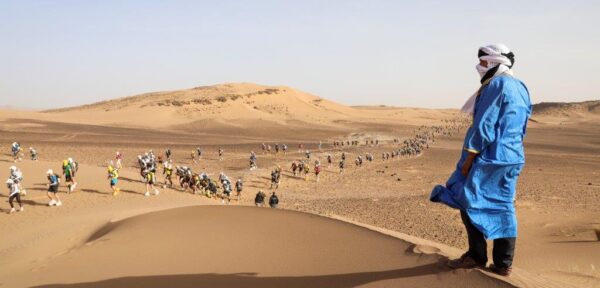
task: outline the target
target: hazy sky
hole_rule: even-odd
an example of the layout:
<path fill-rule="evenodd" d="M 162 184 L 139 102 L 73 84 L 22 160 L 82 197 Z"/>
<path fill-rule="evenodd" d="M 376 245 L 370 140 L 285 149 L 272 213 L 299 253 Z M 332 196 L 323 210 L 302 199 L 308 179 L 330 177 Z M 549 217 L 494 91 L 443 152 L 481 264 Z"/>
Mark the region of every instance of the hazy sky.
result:
<path fill-rule="evenodd" d="M 153 91 L 181 89 L 227 82 L 252 82 L 268 85 L 286 85 L 348 105 L 371 104 L 422 107 L 460 107 L 478 86 L 478 76 L 475 70 L 477 49 L 484 44 L 500 42 L 511 48 L 516 55 L 515 74 L 528 85 L 533 101 L 578 101 L 600 98 L 597 89 L 600 71 L 600 1 L 339 1 L 249 1 L 79 1 L 6 1 L 0 0 L 0 106 L 39 108 L 70 106 Z"/>

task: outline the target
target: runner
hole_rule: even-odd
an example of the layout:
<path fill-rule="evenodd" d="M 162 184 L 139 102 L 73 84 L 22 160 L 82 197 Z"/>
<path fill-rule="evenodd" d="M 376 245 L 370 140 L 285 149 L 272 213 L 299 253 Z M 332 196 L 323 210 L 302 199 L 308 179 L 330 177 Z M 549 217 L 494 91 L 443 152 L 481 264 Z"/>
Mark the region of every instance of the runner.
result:
<path fill-rule="evenodd" d="M 17 211 L 25 211 L 22 203 L 21 201 L 19 185 L 13 181 L 13 180 L 9 178 L 6 183 L 9 190 L 9 203 L 11 207 L 9 214 L 12 213 L 16 212 L 17 210 L 14 207 L 13 200 L 16 199 L 18 204 L 19 204 L 20 209 Z"/>
<path fill-rule="evenodd" d="M 108 171 L 108 178 L 110 181 L 110 186 L 113 192 L 112 196 L 117 196 L 120 192 L 120 188 L 117 187 L 118 179 L 118 168 L 114 168 L 111 162 L 111 166 L 110 164 L 107 169 Z"/>
<path fill-rule="evenodd" d="M 117 151 L 115 156 L 116 164 L 116 169 L 122 169 L 122 163 L 123 155 L 121 153 Z"/>
<path fill-rule="evenodd" d="M 13 142 L 11 148 L 11 150 L 14 162 L 16 163 L 17 161 L 21 160 L 20 154 L 21 150 L 21 147 L 19 142 Z"/>
<path fill-rule="evenodd" d="M 68 189 L 68 193 L 71 193 L 75 188 L 77 184 L 74 177 L 75 177 L 75 170 L 76 165 L 72 158 L 68 158 L 68 159 L 63 161 L 63 167 L 62 165 L 63 174 L 65 177 L 65 182 L 67 185 Z"/>
<path fill-rule="evenodd" d="M 10 169 L 10 174 L 9 178 L 17 185 L 20 192 L 21 195 L 24 196 L 26 195 L 26 191 L 23 187 L 22 185 L 23 181 L 23 174 L 20 169 L 19 169 L 15 166 L 11 166 Z"/>
<path fill-rule="evenodd" d="M 170 187 L 174 186 L 173 185 L 172 180 L 173 169 L 172 160 L 168 159 L 163 166 L 163 174 L 165 178 L 165 183 L 162 188 L 166 188 L 166 184 L 167 185 Z"/>
<path fill-rule="evenodd" d="M 236 182 L 236 193 L 237 201 L 240 201 L 242 193 L 243 187 L 243 182 L 241 178 L 242 177 L 239 177 Z"/>
<path fill-rule="evenodd" d="M 279 201 L 279 200 L 276 194 L 275 195 L 275 191 L 273 191 L 271 196 L 269 200 L 269 204 L 271 208 L 277 208 Z"/>
<path fill-rule="evenodd" d="M 297 176 L 297 172 L 298 164 L 297 165 L 296 161 L 293 161 L 291 165 L 291 169 L 292 171 L 294 176 Z"/>
<path fill-rule="evenodd" d="M 319 175 L 321 171 L 321 165 L 319 160 L 316 160 L 315 163 L 315 169 L 314 167 L 316 178 L 316 182 L 319 182 Z"/>
<path fill-rule="evenodd" d="M 264 192 L 261 191 L 263 190 L 259 190 L 255 197 L 255 205 L 258 207 L 264 207 L 264 200 L 266 196 Z"/>
<path fill-rule="evenodd" d="M 196 156 L 196 152 L 197 151 L 193 150 L 191 152 L 191 159 L 194 164 L 197 164 Z"/>
<path fill-rule="evenodd" d="M 52 169 L 47 170 L 47 176 L 49 183 L 47 184 L 48 190 L 47 195 L 50 200 L 48 204 L 48 206 L 61 206 L 62 204 L 61 200 L 57 194 L 59 186 L 60 180 L 60 176 L 54 173 Z"/>
<path fill-rule="evenodd" d="M 36 150 L 32 147 L 29 148 L 30 154 L 30 159 L 33 161 L 37 161 L 38 159 L 38 154 Z"/>
<path fill-rule="evenodd" d="M 143 169 L 141 173 L 143 177 L 146 184 L 146 191 L 144 195 L 145 196 L 150 196 L 150 190 L 154 191 L 154 195 L 159 195 L 159 191 L 154 185 L 156 182 L 156 166 L 153 158 L 151 154 L 147 154 L 147 159 L 144 163 Z"/>
<path fill-rule="evenodd" d="M 218 152 L 219 160 L 222 161 L 223 159 L 224 154 L 224 150 L 220 147 L 219 146 Z"/>

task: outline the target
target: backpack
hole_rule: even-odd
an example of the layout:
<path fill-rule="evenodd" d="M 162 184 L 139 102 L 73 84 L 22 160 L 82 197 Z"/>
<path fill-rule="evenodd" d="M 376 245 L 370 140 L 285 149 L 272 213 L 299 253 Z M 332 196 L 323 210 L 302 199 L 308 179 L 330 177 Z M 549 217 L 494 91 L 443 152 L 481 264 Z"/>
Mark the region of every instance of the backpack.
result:
<path fill-rule="evenodd" d="M 50 176 L 49 179 L 51 182 L 51 183 L 55 182 L 52 180 L 56 180 L 57 185 L 60 184 L 61 179 L 59 175 L 58 174 L 54 174 Z"/>

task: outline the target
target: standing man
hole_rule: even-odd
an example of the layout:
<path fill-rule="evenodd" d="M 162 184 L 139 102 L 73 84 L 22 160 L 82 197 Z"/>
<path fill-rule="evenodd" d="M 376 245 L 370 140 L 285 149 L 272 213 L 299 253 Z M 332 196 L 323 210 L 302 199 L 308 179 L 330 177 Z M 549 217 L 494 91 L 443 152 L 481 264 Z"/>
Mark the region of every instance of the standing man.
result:
<path fill-rule="evenodd" d="M 459 258 L 448 262 L 448 266 L 454 269 L 485 267 L 488 261 L 486 239 L 494 242 L 491 271 L 503 276 L 510 275 L 514 254 L 517 232 L 517 223 L 514 204 L 517 180 L 525 161 L 523 142 L 527 121 L 531 113 L 530 97 L 526 86 L 519 80 L 514 77 L 511 69 L 514 63 L 514 55 L 505 45 L 497 44 L 479 48 L 478 57 L 480 61 L 476 68 L 481 77 L 481 87 L 463 106 L 462 111 L 473 114 L 473 123 L 466 133 L 462 153 L 455 170 L 444 187 L 438 184 L 433 190 L 429 199 L 434 202 L 440 202 L 459 210 L 468 235 L 469 250 Z"/>

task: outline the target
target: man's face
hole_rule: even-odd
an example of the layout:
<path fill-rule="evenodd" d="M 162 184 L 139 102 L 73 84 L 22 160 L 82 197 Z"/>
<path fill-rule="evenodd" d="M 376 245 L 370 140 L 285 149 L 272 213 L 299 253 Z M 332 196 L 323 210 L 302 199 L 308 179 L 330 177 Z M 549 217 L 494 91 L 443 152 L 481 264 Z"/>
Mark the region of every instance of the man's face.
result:
<path fill-rule="evenodd" d="M 480 58 L 480 65 L 487 68 L 488 66 L 488 62 L 484 60 L 482 60 Z"/>

